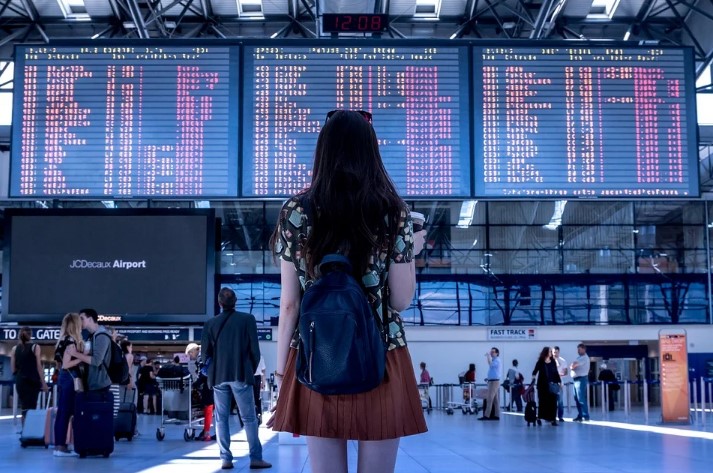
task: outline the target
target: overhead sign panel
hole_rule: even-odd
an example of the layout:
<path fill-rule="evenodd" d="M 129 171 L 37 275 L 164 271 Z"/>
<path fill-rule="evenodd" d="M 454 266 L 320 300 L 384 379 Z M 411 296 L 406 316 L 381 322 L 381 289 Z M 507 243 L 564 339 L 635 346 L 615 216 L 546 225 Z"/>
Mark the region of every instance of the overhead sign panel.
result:
<path fill-rule="evenodd" d="M 691 50 L 635 47 L 562 46 L 524 47 L 504 44 L 500 46 L 474 46 L 475 155 L 476 197 L 549 198 L 603 197 L 614 198 L 642 198 L 695 197 L 699 195 L 696 131 L 695 93 Z"/>
<path fill-rule="evenodd" d="M 10 196 L 21 198 L 114 198 L 237 197 L 237 95 L 230 83 L 237 80 L 237 47 L 214 45 L 194 46 L 93 42 L 80 45 L 23 45 L 16 48 L 15 84 Z"/>

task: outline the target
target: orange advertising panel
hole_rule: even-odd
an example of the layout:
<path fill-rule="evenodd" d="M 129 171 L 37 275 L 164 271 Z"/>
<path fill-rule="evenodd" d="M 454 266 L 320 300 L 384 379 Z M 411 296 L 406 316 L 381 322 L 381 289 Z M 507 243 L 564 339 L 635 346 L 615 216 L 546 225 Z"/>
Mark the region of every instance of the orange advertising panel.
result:
<path fill-rule="evenodd" d="M 663 334 L 659 334 L 660 350 L 661 382 L 662 406 L 662 417 L 664 423 L 690 423 L 689 386 L 686 335 L 681 333 L 677 334 Z"/>

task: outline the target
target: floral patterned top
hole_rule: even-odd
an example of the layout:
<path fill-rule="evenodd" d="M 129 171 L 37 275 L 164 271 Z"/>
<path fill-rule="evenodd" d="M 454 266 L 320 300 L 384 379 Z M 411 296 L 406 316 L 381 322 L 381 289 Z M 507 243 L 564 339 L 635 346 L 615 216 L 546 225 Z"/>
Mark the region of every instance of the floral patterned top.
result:
<path fill-rule="evenodd" d="M 299 196 L 290 199 L 283 206 L 279 217 L 278 228 L 279 237 L 275 250 L 282 260 L 294 263 L 295 268 L 303 291 L 312 284 L 313 280 L 308 278 L 306 271 L 306 263 L 303 257 L 303 247 L 312 228 Z M 387 252 L 375 252 L 370 260 L 368 268 L 362 279 L 369 300 L 377 317 L 381 320 L 383 315 L 382 296 L 387 279 L 386 262 Z M 408 213 L 402 212 L 395 244 L 389 256 L 391 264 L 412 262 L 414 241 L 411 217 Z M 387 321 L 389 333 L 389 350 L 406 346 L 406 342 L 403 324 L 399 313 L 387 306 Z M 297 348 L 298 333 L 296 332 L 291 344 L 293 348 Z"/>

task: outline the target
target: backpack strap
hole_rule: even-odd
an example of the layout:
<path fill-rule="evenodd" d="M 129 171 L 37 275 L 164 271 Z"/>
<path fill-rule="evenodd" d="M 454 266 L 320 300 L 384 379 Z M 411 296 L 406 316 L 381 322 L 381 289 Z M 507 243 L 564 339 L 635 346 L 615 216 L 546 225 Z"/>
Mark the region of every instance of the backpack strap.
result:
<path fill-rule="evenodd" d="M 390 295 L 388 283 L 391 254 L 387 254 L 385 264 L 385 268 L 386 276 L 382 290 L 382 299 L 381 303 L 382 307 L 382 317 L 380 322 L 376 317 L 377 322 L 382 332 L 387 349 L 389 344 L 388 313 L 388 306 Z"/>
<path fill-rule="evenodd" d="M 109 356 L 109 361 L 107 364 L 106 355 L 101 366 L 103 366 L 108 376 L 109 369 L 109 365 L 113 356 L 112 351 L 112 345 L 113 341 L 111 337 L 108 332 L 100 332 L 93 335 L 94 342 L 95 342 L 97 336 L 102 334 L 106 335 L 109 339 L 109 347 L 107 353 Z M 97 343 L 92 343 L 92 350 L 95 350 Z"/>
<path fill-rule="evenodd" d="M 217 349 L 217 345 L 219 337 L 228 321 L 230 317 L 232 317 L 235 311 L 231 312 L 232 313 L 227 313 L 225 318 L 221 324 L 217 333 L 213 339 L 212 338 L 213 344 L 213 351 L 210 369 L 213 376 L 213 381 L 215 381 L 215 372 L 217 363 L 216 361 Z"/>

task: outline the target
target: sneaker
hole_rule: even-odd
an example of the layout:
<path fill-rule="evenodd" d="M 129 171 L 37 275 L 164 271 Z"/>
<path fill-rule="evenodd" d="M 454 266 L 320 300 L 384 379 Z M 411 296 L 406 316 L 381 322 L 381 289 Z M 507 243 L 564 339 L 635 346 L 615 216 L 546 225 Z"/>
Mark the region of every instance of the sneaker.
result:
<path fill-rule="evenodd" d="M 72 451 L 66 450 L 59 450 L 55 449 L 53 453 L 53 456 L 58 457 L 77 457 L 78 455 L 77 453 Z"/>
<path fill-rule="evenodd" d="M 273 465 L 263 460 L 251 460 L 250 465 L 250 469 L 262 469 L 271 468 L 272 466 Z"/>
<path fill-rule="evenodd" d="M 232 469 L 234 468 L 233 463 L 232 461 L 224 460 L 222 463 L 221 469 Z"/>
<path fill-rule="evenodd" d="M 578 416 L 573 419 L 574 422 L 581 422 L 583 421 L 583 417 L 579 416 Z"/>
<path fill-rule="evenodd" d="M 588 422 L 589 420 L 590 422 L 590 418 L 589 417 L 585 417 L 584 419 L 583 417 L 583 420 Z"/>

